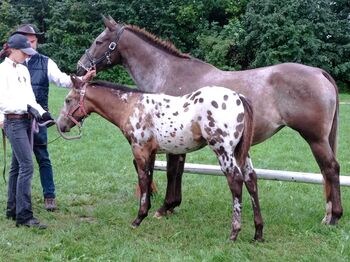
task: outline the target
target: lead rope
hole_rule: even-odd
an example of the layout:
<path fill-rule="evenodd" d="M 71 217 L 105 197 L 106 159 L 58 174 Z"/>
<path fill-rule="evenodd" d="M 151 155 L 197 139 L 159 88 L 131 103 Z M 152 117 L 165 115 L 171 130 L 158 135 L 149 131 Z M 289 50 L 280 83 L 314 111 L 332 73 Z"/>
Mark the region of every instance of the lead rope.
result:
<path fill-rule="evenodd" d="M 45 126 L 48 124 L 53 123 L 56 125 L 57 129 L 58 132 L 60 136 L 59 136 L 53 140 L 48 143 L 47 144 L 51 143 L 62 137 L 63 138 L 66 140 L 73 140 L 80 139 L 82 135 L 81 129 L 82 131 L 82 125 L 77 127 L 79 128 L 79 134 L 75 136 L 67 136 L 63 134 L 63 133 L 58 126 L 55 120 L 49 120 L 45 122 L 41 123 L 38 123 L 34 118 L 32 124 L 31 138 L 30 143 L 31 143 L 31 147 L 33 148 L 34 142 L 34 133 L 38 133 L 39 131 L 39 126 Z"/>
<path fill-rule="evenodd" d="M 4 163 L 3 172 L 3 178 L 6 185 L 7 183 L 5 174 L 6 170 L 6 138 L 4 129 L 2 127 L 2 132 L 3 148 L 3 159 Z"/>
<path fill-rule="evenodd" d="M 65 136 L 59 128 L 55 120 L 49 120 L 43 123 L 37 123 L 35 119 L 33 119 L 32 123 L 32 127 L 30 139 L 30 144 L 33 149 L 34 133 L 38 133 L 39 129 L 39 126 L 45 126 L 48 124 L 53 122 L 57 127 L 57 130 L 60 136 L 59 136 L 53 140 L 48 143 L 47 144 L 51 143 L 62 137 L 63 138 L 67 140 L 71 140 L 80 139 L 82 135 L 81 130 L 81 128 L 79 128 L 79 134 L 75 136 Z M 2 132 L 3 148 L 3 160 L 4 164 L 3 169 L 3 179 L 5 183 L 6 184 L 7 184 L 6 177 L 6 137 L 5 132 L 3 128 L 1 128 Z"/>

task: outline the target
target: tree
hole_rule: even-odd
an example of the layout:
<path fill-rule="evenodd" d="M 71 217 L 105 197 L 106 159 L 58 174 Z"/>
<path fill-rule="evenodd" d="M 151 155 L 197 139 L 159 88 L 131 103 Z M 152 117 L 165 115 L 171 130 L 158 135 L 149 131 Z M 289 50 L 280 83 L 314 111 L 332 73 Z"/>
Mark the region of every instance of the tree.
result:
<path fill-rule="evenodd" d="M 344 5 L 348 5 L 347 1 L 316 0 L 318 1 L 296 0 L 253 0 L 248 3 L 247 10 L 242 19 L 243 30 L 240 36 L 240 41 L 238 53 L 231 58 L 243 65 L 244 68 L 254 68 L 284 62 L 296 62 L 314 66 L 320 67 L 330 72 L 336 79 L 344 82 L 349 81 L 350 75 L 350 54 L 349 49 L 350 35 L 348 18 L 342 13 L 344 9 Z"/>
<path fill-rule="evenodd" d="M 11 30 L 12 32 L 14 25 L 15 27 L 14 22 L 19 15 L 18 11 L 13 7 L 9 0 L 5 0 L 0 2 L 0 12 L 1 16 L 0 25 L 0 40 L 1 44 L 5 43 L 9 37 Z"/>

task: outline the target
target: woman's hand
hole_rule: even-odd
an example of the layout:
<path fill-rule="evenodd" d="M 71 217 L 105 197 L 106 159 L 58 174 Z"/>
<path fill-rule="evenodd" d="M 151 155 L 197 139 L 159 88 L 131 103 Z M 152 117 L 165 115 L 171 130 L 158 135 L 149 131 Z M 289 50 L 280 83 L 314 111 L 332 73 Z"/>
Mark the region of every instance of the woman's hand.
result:
<path fill-rule="evenodd" d="M 87 81 L 89 81 L 93 79 L 96 75 L 96 69 L 93 69 L 89 71 L 82 77 L 82 80 L 86 82 Z"/>

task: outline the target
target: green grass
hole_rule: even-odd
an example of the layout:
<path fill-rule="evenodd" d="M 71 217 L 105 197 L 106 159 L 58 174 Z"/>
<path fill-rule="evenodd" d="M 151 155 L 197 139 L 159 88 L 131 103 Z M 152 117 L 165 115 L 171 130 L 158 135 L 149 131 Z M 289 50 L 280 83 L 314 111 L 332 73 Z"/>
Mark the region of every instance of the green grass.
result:
<path fill-rule="evenodd" d="M 259 180 L 259 189 L 262 212 L 265 224 L 265 243 L 252 243 L 254 232 L 251 208 L 248 193 L 244 190 L 243 227 L 236 242 L 229 241 L 231 214 L 231 198 L 225 177 L 185 174 L 183 180 L 183 202 L 174 215 L 158 220 L 152 217 L 156 209 L 162 204 L 166 186 L 166 178 L 164 172 L 156 172 L 155 177 L 159 192 L 152 200 L 152 207 L 148 216 L 138 229 L 132 229 L 130 224 L 136 216 L 138 209 L 138 202 L 134 195 L 137 177 L 133 167 L 130 147 L 117 128 L 95 114 L 86 120 L 82 140 L 68 141 L 60 139 L 48 145 L 54 169 L 59 212 L 47 213 L 43 208 L 41 189 L 37 168 L 33 181 L 33 203 L 35 215 L 50 227 L 45 231 L 23 228 L 16 228 L 13 222 L 0 215 L 0 261 L 263 261 L 348 261 L 350 257 L 350 189 L 342 186 L 342 195 L 344 214 L 338 226 L 332 227 L 320 224 L 325 208 L 322 185 Z M 261 168 L 311 172 L 320 172 L 306 143 L 292 130 L 284 129 L 265 143 L 253 147 L 251 152 L 255 168 Z M 340 108 L 340 130 L 338 156 L 341 167 L 341 176 L 350 174 L 349 142 L 350 105 L 342 104 Z M 216 164 L 216 160 L 209 148 L 187 155 L 187 161 L 193 163 Z M 56 117 L 68 90 L 53 87 L 50 96 L 51 113 Z M 1 180 L 1 210 L 4 215 L 6 206 L 6 187 Z M 50 128 L 50 141 L 58 135 L 55 128 Z M 341 94 L 341 101 L 350 101 L 350 96 Z M 9 149 L 6 156 L 9 165 L 10 154 Z"/>

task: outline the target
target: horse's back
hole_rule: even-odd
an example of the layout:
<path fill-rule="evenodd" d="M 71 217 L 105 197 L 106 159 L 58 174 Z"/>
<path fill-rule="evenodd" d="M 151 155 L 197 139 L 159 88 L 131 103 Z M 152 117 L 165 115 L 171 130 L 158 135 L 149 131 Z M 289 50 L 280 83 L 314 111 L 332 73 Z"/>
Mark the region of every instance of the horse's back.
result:
<path fill-rule="evenodd" d="M 213 78 L 221 85 L 229 88 L 249 98 L 252 102 L 255 112 L 255 121 L 254 144 L 260 143 L 271 136 L 284 126 L 288 126 L 302 133 L 312 133 L 316 129 L 305 130 L 312 125 L 322 131 L 320 136 L 327 136 L 334 118 L 336 114 L 338 99 L 337 87 L 331 77 L 323 70 L 319 68 L 293 63 L 285 63 L 266 67 L 241 71 L 213 71 Z"/>

